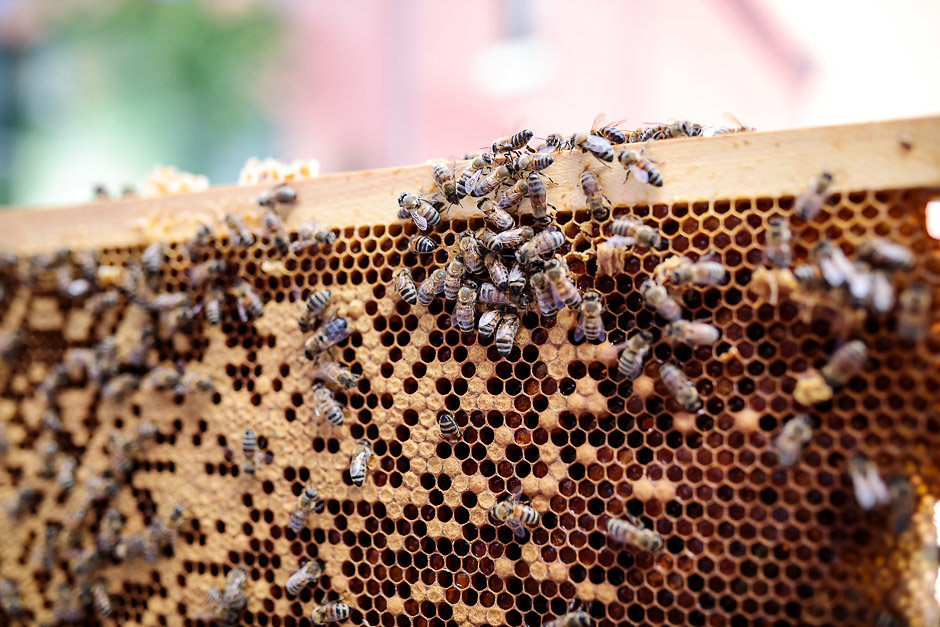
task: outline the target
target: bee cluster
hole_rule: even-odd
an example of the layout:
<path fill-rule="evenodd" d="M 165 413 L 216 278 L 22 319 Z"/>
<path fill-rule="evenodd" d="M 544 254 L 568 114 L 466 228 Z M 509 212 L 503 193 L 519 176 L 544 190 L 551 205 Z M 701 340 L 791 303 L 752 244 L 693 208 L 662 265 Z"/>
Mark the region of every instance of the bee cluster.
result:
<path fill-rule="evenodd" d="M 618 184 L 657 194 L 669 188 L 669 164 L 653 161 L 647 142 L 741 131 L 678 122 L 634 131 L 603 125 L 529 149 L 534 133 L 522 130 L 459 164 L 429 166 L 426 192 L 396 192 L 400 222 L 325 231 L 312 224 L 291 232 L 284 222 L 305 197 L 285 184 L 264 189 L 251 211 L 224 215 L 188 240 L 126 250 L 64 251 L 27 258 L 0 255 L 0 478 L 7 511 L 0 524 L 0 616 L 12 621 L 256 624 L 483 625 L 735 624 L 760 616 L 779 623 L 899 623 L 926 552 L 917 544 L 937 469 L 911 467 L 909 453 L 933 442 L 935 373 L 923 366 L 937 344 L 931 328 L 934 281 L 918 233 L 922 197 L 894 193 L 831 194 L 836 177 L 823 173 L 793 198 L 617 206 Z M 833 229 L 846 211 L 855 216 L 850 239 Z M 73 330 L 78 313 L 96 322 L 85 337 Z M 562 180 L 558 160 L 577 161 L 573 181 Z M 49 318 L 64 311 L 61 337 Z"/>

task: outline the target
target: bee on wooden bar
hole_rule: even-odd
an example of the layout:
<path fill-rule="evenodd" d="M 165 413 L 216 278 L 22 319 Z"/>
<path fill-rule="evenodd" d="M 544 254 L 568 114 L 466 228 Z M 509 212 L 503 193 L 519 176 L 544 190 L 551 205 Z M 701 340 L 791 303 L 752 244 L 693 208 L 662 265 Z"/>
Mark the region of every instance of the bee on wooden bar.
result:
<path fill-rule="evenodd" d="M 774 446 L 780 463 L 787 468 L 794 465 L 798 460 L 806 443 L 812 438 L 812 422 L 807 414 L 799 414 L 786 423 L 774 442 Z"/>
<path fill-rule="evenodd" d="M 860 258 L 876 267 L 894 271 L 901 270 L 909 270 L 913 268 L 915 261 L 913 252 L 907 247 L 883 238 L 875 238 L 861 243 L 858 250 Z"/>
<path fill-rule="evenodd" d="M 433 178 L 450 204 L 458 204 L 460 200 L 457 191 L 453 171 L 443 163 L 435 164 L 432 170 Z"/>
<path fill-rule="evenodd" d="M 514 261 L 509 271 L 508 282 L 509 290 L 513 293 L 518 295 L 525 289 L 527 280 L 523 264 L 516 261 Z"/>
<path fill-rule="evenodd" d="M 332 229 L 319 227 L 315 221 L 304 225 L 298 228 L 298 238 L 296 242 L 291 243 L 289 248 L 290 252 L 296 254 L 306 249 L 313 248 L 314 252 L 321 246 L 328 246 L 334 244 L 337 238 L 336 234 Z M 407 213 L 404 217 L 408 217 Z"/>
<path fill-rule="evenodd" d="M 555 314 L 560 307 L 564 306 L 563 301 L 558 301 L 552 291 L 547 281 L 543 272 L 539 271 L 533 273 L 529 278 L 538 308 L 542 315 L 547 316 Z"/>
<path fill-rule="evenodd" d="M 605 124 L 602 121 L 604 115 L 599 115 L 595 120 L 591 130 L 591 134 L 602 137 L 607 140 L 613 145 L 618 145 L 627 142 L 628 138 L 625 132 L 616 127 L 623 121 L 614 122 Z"/>
<path fill-rule="evenodd" d="M 524 265 L 531 263 L 538 257 L 552 253 L 565 244 L 566 240 L 564 233 L 557 230 L 546 230 L 539 233 L 530 239 L 517 250 L 515 254 L 516 261 Z"/>
<path fill-rule="evenodd" d="M 641 135 L 641 141 L 644 142 L 676 138 L 685 137 L 696 137 L 702 135 L 703 129 L 701 125 L 687 121 L 679 121 L 669 124 L 661 124 L 653 126 L 644 130 Z"/>
<path fill-rule="evenodd" d="M 644 361 L 651 347 L 652 337 L 650 333 L 644 330 L 640 330 L 628 339 L 618 358 L 618 372 L 619 376 L 634 380 L 642 373 Z"/>
<path fill-rule="evenodd" d="M 580 180 L 580 184 L 583 192 L 586 198 L 587 206 L 594 220 L 600 222 L 605 220 L 609 217 L 611 208 L 611 203 L 601 191 L 599 183 L 596 177 L 591 171 L 586 169 L 582 173 Z"/>
<path fill-rule="evenodd" d="M 805 221 L 809 221 L 819 212 L 829 195 L 828 191 L 833 181 L 833 175 L 827 172 L 821 172 L 796 199 L 794 207 L 794 212 L 796 216 Z"/>
<path fill-rule="evenodd" d="M 425 254 L 430 253 L 437 249 L 438 246 L 436 242 L 427 236 L 419 235 L 415 235 L 410 238 L 409 247 L 413 252 L 420 254 Z"/>
<path fill-rule="evenodd" d="M 665 544 L 661 536 L 653 530 L 647 528 L 635 517 L 630 515 L 629 520 L 609 519 L 607 525 L 608 535 L 615 543 L 631 545 L 636 547 L 643 551 L 658 552 L 664 548 Z"/>
<path fill-rule="evenodd" d="M 492 281 L 500 291 L 507 291 L 509 288 L 509 272 L 502 260 L 496 253 L 488 253 L 484 259 L 487 270 Z"/>
<path fill-rule="evenodd" d="M 622 243 L 628 245 L 630 244 L 645 248 L 653 248 L 660 251 L 668 249 L 668 243 L 655 228 L 644 224 L 638 220 L 631 218 L 620 218 L 611 223 L 611 232 L 616 236 L 620 236 L 629 240 Z"/>
<path fill-rule="evenodd" d="M 695 285 L 714 286 L 723 284 L 727 279 L 727 270 L 720 262 L 708 260 L 700 260 L 695 262 L 683 263 L 674 269 L 671 276 L 672 282 L 676 285 Z"/>
<path fill-rule="evenodd" d="M 242 322 L 247 322 L 255 318 L 260 318 L 264 311 L 264 302 L 248 281 L 240 280 L 232 289 L 232 293 L 235 297 L 235 304 L 238 308 L 238 316 Z"/>
<path fill-rule="evenodd" d="M 468 231 L 461 234 L 458 244 L 458 251 L 467 271 L 471 274 L 475 274 L 482 271 L 484 267 L 483 258 L 480 251 L 480 244 L 475 236 L 472 232 Z"/>
<path fill-rule="evenodd" d="M 677 301 L 670 296 L 664 287 L 651 280 L 647 280 L 640 286 L 640 291 L 647 304 L 654 309 L 664 318 L 670 321 L 675 321 L 681 319 L 681 309 Z"/>
<path fill-rule="evenodd" d="M 515 535 L 520 538 L 525 538 L 525 526 L 536 526 L 540 520 L 540 515 L 535 509 L 528 505 L 523 504 L 521 486 L 507 498 L 498 502 L 490 508 L 489 513 L 494 521 L 507 524 L 513 529 Z"/>
<path fill-rule="evenodd" d="M 316 560 L 306 560 L 298 569 L 293 572 L 287 580 L 285 585 L 285 589 L 288 594 L 292 596 L 297 596 L 305 588 L 309 585 L 317 582 L 323 574 L 323 567 L 322 563 Z"/>
<path fill-rule="evenodd" d="M 669 323 L 664 330 L 664 337 L 672 344 L 682 343 L 697 346 L 712 345 L 716 343 L 720 337 L 720 331 L 712 325 L 701 321 L 690 321 L 681 319 Z"/>
<path fill-rule="evenodd" d="M 792 261 L 792 249 L 791 244 L 792 232 L 786 219 L 777 216 L 768 219 L 767 240 L 765 256 L 768 263 L 773 266 L 778 267 L 786 267 L 790 265 Z"/>
<path fill-rule="evenodd" d="M 212 260 L 193 266 L 188 270 L 189 280 L 189 288 L 198 290 L 208 282 L 226 273 L 228 269 L 226 262 L 219 260 Z"/>
<path fill-rule="evenodd" d="M 322 360 L 317 362 L 317 366 L 313 372 L 314 377 L 322 379 L 339 387 L 346 389 L 350 389 L 354 388 L 360 377 L 347 368 L 331 360 Z"/>
<path fill-rule="evenodd" d="M 493 252 L 499 252 L 506 248 L 514 248 L 519 246 L 532 239 L 535 235 L 533 229 L 527 226 L 523 226 L 501 232 L 494 235 L 490 246 L 486 246 Z"/>
<path fill-rule="evenodd" d="M 910 342 L 918 342 L 924 338 L 928 329 L 931 307 L 931 294 L 925 285 L 920 283 L 914 283 L 902 292 L 899 298 L 900 308 L 897 319 L 897 331 L 901 338 Z"/>
<path fill-rule="evenodd" d="M 245 474 L 254 475 L 256 470 L 255 458 L 259 450 L 257 437 L 254 431 L 250 429 L 244 433 L 242 440 L 242 450 L 244 457 L 244 461 L 242 465 L 242 470 Z"/>
<path fill-rule="evenodd" d="M 445 275 L 443 292 L 447 300 L 453 300 L 457 299 L 458 295 L 465 272 L 465 264 L 459 259 L 454 259 L 449 262 L 445 268 Z"/>
<path fill-rule="evenodd" d="M 601 294 L 594 290 L 589 290 L 584 295 L 580 307 L 580 316 L 578 324 L 574 332 L 574 341 L 579 342 L 585 339 L 594 342 L 599 342 L 605 339 L 606 333 L 602 316 L 604 312 L 603 300 Z"/>
<path fill-rule="evenodd" d="M 478 298 L 479 302 L 486 305 L 509 306 L 514 306 L 518 303 L 513 295 L 500 291 L 493 283 L 485 282 L 479 286 L 478 293 Z"/>
<path fill-rule="evenodd" d="M 336 426 L 342 426 L 344 423 L 343 407 L 334 397 L 331 391 L 320 383 L 313 384 L 313 409 L 315 417 L 323 416 L 332 424 Z"/>
<path fill-rule="evenodd" d="M 644 156 L 645 147 L 640 151 L 629 149 L 622 150 L 617 155 L 618 162 L 626 169 L 626 175 L 625 182 L 628 180 L 631 173 L 642 183 L 646 183 L 656 187 L 662 187 L 664 182 L 662 176 L 651 160 Z"/>
<path fill-rule="evenodd" d="M 417 288 L 412 277 L 410 270 L 407 268 L 402 268 L 394 275 L 395 287 L 403 301 L 412 306 L 418 304 L 417 295 Z"/>
<path fill-rule="evenodd" d="M 471 197 L 480 197 L 485 196 L 497 189 L 505 181 L 513 175 L 509 165 L 504 164 L 497 167 L 491 172 L 479 179 L 474 187 L 470 192 Z"/>
<path fill-rule="evenodd" d="M 598 135 L 581 133 L 572 135 L 568 143 L 569 147 L 580 149 L 584 152 L 590 152 L 594 157 L 603 162 L 610 163 L 614 161 L 614 152 L 609 140 Z"/>
<path fill-rule="evenodd" d="M 478 335 L 482 338 L 488 338 L 494 334 L 502 315 L 501 311 L 497 309 L 492 309 L 482 313 L 477 324 Z"/>
<path fill-rule="evenodd" d="M 314 328 L 329 305 L 332 293 L 330 289 L 322 289 L 311 294 L 306 301 L 305 307 L 304 311 L 298 321 L 299 326 L 302 331 L 308 331 Z"/>
<path fill-rule="evenodd" d="M 419 286 L 417 292 L 417 298 L 418 304 L 425 306 L 429 305 L 432 301 L 434 297 L 443 293 L 446 279 L 446 272 L 444 268 L 439 268 L 430 274 Z"/>
<path fill-rule="evenodd" d="M 528 195 L 528 184 L 526 179 L 520 179 L 513 184 L 511 188 L 506 191 L 502 194 L 494 205 L 494 209 L 504 211 L 517 205 Z"/>
<path fill-rule="evenodd" d="M 224 216 L 224 222 L 229 231 L 231 239 L 234 245 L 240 248 L 248 248 L 253 245 L 255 241 L 255 237 L 248 229 L 242 217 L 229 213 Z"/>
<path fill-rule="evenodd" d="M 475 319 L 475 307 L 477 299 L 476 284 L 468 282 L 461 286 L 458 291 L 456 304 L 453 311 L 453 317 L 455 326 L 464 333 L 468 333 L 473 331 Z"/>
<path fill-rule="evenodd" d="M 292 204 L 296 202 L 298 196 L 296 191 L 291 187 L 285 184 L 280 184 L 272 189 L 266 190 L 260 193 L 257 199 L 257 204 L 263 207 L 273 208 L 280 204 Z"/>
<path fill-rule="evenodd" d="M 697 413 L 702 407 L 702 402 L 699 397 L 698 391 L 691 381 L 687 379 L 681 369 L 671 364 L 662 364 L 660 371 L 660 376 L 667 388 L 682 408 L 686 411 L 693 413 Z"/>
<path fill-rule="evenodd" d="M 361 440 L 356 445 L 352 453 L 349 470 L 352 483 L 360 488 L 365 481 L 368 470 L 368 464 L 372 454 L 372 445 L 366 440 Z"/>
<path fill-rule="evenodd" d="M 420 231 L 425 231 L 430 227 L 440 224 L 442 220 L 440 213 L 429 201 L 419 196 L 402 191 L 398 198 L 398 203 L 400 207 L 400 214 L 403 212 L 412 219 L 415 224 Z"/>
<path fill-rule="evenodd" d="M 344 603 L 336 601 L 331 601 L 323 605 L 316 606 L 310 614 L 310 622 L 315 625 L 323 625 L 333 622 L 341 622 L 347 620 L 350 614 L 350 609 L 348 605 Z"/>
<path fill-rule="evenodd" d="M 442 412 L 436 416 L 441 437 L 446 441 L 453 444 L 462 439 L 462 432 L 453 416 L 450 413 Z"/>
<path fill-rule="evenodd" d="M 528 187 L 528 196 L 531 206 L 534 224 L 541 228 L 546 228 L 551 225 L 554 219 L 554 207 L 547 203 L 547 191 L 545 186 L 538 174 L 532 172 L 527 179 Z"/>
<path fill-rule="evenodd" d="M 322 323 L 312 335 L 308 337 L 304 344 L 304 349 L 305 355 L 308 359 L 312 360 L 317 358 L 333 346 L 339 343 L 348 337 L 351 333 L 348 322 L 344 317 L 335 316 L 335 311 L 333 316 Z"/>
<path fill-rule="evenodd" d="M 244 567 L 239 566 L 231 570 L 226 577 L 226 584 L 221 592 L 214 588 L 210 588 L 208 592 L 208 599 L 218 618 L 228 625 L 238 624 L 241 612 L 247 604 L 247 596 L 245 590 L 249 575 Z"/>
<path fill-rule="evenodd" d="M 851 479 L 857 502 L 864 510 L 870 510 L 876 506 L 886 504 L 891 501 L 891 495 L 888 487 L 875 464 L 861 455 L 855 455 L 847 462 L 847 471 Z"/>
<path fill-rule="evenodd" d="M 503 152 L 509 152 L 523 150 L 535 134 L 529 129 L 524 129 L 510 136 L 506 137 L 501 137 L 494 141 L 491 147 L 491 151 L 494 155 Z"/>
<path fill-rule="evenodd" d="M 525 172 L 531 172 L 534 174 L 543 170 L 553 165 L 554 159 L 551 155 L 541 154 L 532 155 L 524 154 L 515 158 L 512 162 L 512 169 L 516 176 L 518 176 Z"/>
<path fill-rule="evenodd" d="M 508 357 L 514 344 L 520 325 L 520 320 L 518 315 L 514 313 L 506 313 L 502 317 L 495 332 L 495 344 L 499 353 L 504 357 Z"/>
<path fill-rule="evenodd" d="M 511 229 L 515 226 L 515 220 L 510 214 L 503 209 L 497 207 L 495 203 L 489 199 L 482 199 L 477 205 L 487 221 L 498 231 L 503 231 Z"/>
<path fill-rule="evenodd" d="M 484 153 L 473 158 L 468 166 L 461 174 L 456 183 L 455 190 L 459 199 L 468 196 L 476 187 L 477 182 L 484 169 L 493 164 L 493 155 L 488 153 Z"/>

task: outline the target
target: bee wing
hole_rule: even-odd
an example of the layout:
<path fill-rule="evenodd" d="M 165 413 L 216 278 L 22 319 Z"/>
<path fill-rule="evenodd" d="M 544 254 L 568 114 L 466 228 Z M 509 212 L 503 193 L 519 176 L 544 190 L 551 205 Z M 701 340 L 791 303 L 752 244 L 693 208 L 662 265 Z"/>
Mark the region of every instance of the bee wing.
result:
<path fill-rule="evenodd" d="M 854 472 L 851 476 L 854 491 L 856 499 L 861 507 L 866 510 L 872 509 L 878 503 L 877 488 L 872 485 L 870 479 L 870 473 L 863 474 L 859 472 Z"/>
<path fill-rule="evenodd" d="M 868 483 L 875 498 L 876 504 L 886 504 L 892 501 L 890 491 L 876 467 L 872 466 L 869 470 L 866 477 Z"/>
<path fill-rule="evenodd" d="M 606 139 L 600 136 L 589 134 L 585 146 L 585 147 L 592 151 L 604 152 L 611 148 L 610 142 Z"/>
<path fill-rule="evenodd" d="M 885 313 L 891 310 L 894 306 L 895 296 L 894 288 L 887 276 L 882 272 L 876 272 L 874 275 L 875 288 L 874 286 L 872 297 L 874 308 L 879 312 Z"/>
<path fill-rule="evenodd" d="M 838 287 L 844 284 L 847 278 L 844 271 L 835 260 L 828 258 L 821 258 L 818 263 L 821 272 L 826 282 L 834 287 Z"/>
<path fill-rule="evenodd" d="M 539 154 L 551 154 L 560 150 L 560 147 L 550 145 L 546 143 L 541 145 L 538 149 Z"/>
<path fill-rule="evenodd" d="M 427 230 L 428 226 L 427 220 L 422 216 L 418 214 L 416 209 L 410 212 L 410 216 L 419 230 L 423 231 Z"/>
<path fill-rule="evenodd" d="M 575 342 L 579 342 L 585 339 L 585 331 L 584 326 L 585 319 L 583 315 L 582 315 L 573 333 L 573 337 Z"/>
<path fill-rule="evenodd" d="M 599 330 L 598 342 L 603 342 L 606 338 L 606 329 L 604 325 L 603 319 L 602 318 L 598 320 Z"/>
<path fill-rule="evenodd" d="M 516 520 L 514 517 L 510 516 L 506 521 L 509 526 L 513 529 L 514 533 L 517 537 L 521 539 L 526 536 L 526 530 L 524 526 L 521 521 Z"/>
<path fill-rule="evenodd" d="M 649 174 L 644 170 L 635 165 L 631 165 L 629 168 L 631 172 L 636 178 L 638 180 L 643 183 L 648 183 L 649 179 Z"/>

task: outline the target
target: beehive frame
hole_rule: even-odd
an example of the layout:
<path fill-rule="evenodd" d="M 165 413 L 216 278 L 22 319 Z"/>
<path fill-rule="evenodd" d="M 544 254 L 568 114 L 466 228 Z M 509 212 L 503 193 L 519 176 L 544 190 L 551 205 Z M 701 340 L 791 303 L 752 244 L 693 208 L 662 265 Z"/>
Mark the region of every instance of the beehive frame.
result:
<path fill-rule="evenodd" d="M 636 387 L 617 379 L 609 346 L 569 342 L 575 315 L 564 311 L 553 321 L 526 313 L 515 350 L 504 360 L 491 344 L 449 328 L 451 303 L 413 309 L 398 299 L 389 281 L 402 264 L 414 265 L 416 280 L 447 258 L 442 248 L 429 266 L 406 250 L 414 225 L 395 219 L 397 194 L 433 186 L 429 165 L 336 175 L 294 183 L 300 199 L 286 219 L 289 229 L 314 219 L 340 233 L 329 249 L 287 259 L 289 277 L 267 277 L 258 268 L 268 249 L 238 250 L 221 234 L 203 257 L 225 259 L 260 291 L 266 303 L 263 317 L 244 325 L 229 310 L 220 328 L 197 323 L 192 333 L 158 344 L 158 357 L 165 363 L 184 362 L 215 379 L 220 394 L 179 397 L 141 390 L 122 403 L 102 401 L 90 387 L 69 386 L 61 403 L 68 450 L 80 456 L 79 480 L 107 469 L 107 435 L 149 420 L 158 428 L 157 442 L 140 456 L 128 485 L 114 501 L 132 533 L 182 502 L 191 516 L 172 555 L 105 568 L 119 622 L 133 624 L 207 623 L 206 591 L 238 564 L 250 572 L 246 622 L 265 625 L 305 624 L 313 603 L 341 599 L 371 625 L 540 625 L 579 601 L 602 624 L 872 624 L 881 611 L 924 626 L 938 619 L 932 592 L 936 555 L 925 552 L 940 474 L 934 452 L 940 442 L 937 312 L 929 339 L 911 348 L 895 341 L 890 316 L 849 331 L 828 320 L 805 320 L 797 298 L 771 306 L 748 286 L 760 263 L 767 218 L 789 213 L 795 196 L 822 168 L 834 172 L 836 195 L 820 216 L 794 234 L 797 259 L 824 236 L 851 254 L 866 237 L 887 236 L 914 249 L 918 264 L 910 277 L 931 285 L 934 303 L 940 302 L 940 246 L 925 233 L 924 207 L 940 188 L 940 118 L 658 142 L 648 149 L 668 183 L 660 190 L 623 181 L 623 173 L 575 152 L 557 156 L 549 197 L 570 244 L 565 255 L 582 288 L 593 287 L 605 296 L 612 339 L 659 323 L 634 290 L 660 257 L 646 252 L 631 260 L 621 275 L 597 276 L 594 244 L 603 233 L 587 214 L 577 180 L 586 164 L 596 171 L 618 215 L 628 212 L 659 228 L 670 240 L 670 253 L 699 257 L 714 251 L 731 271 L 728 285 L 689 291 L 683 304 L 688 316 L 711 318 L 724 334 L 719 346 L 692 350 L 659 342 Z M 35 387 L 68 346 L 88 346 L 101 337 L 126 335 L 144 323 L 143 311 L 127 304 L 97 319 L 45 292 L 7 279 L 9 298 L 2 308 L 2 330 L 25 329 L 28 349 L 20 365 L 0 371 L 4 425 L 12 448 L 0 457 L 0 501 L 8 503 L 25 484 L 40 487 L 44 496 L 34 514 L 16 521 L 0 515 L 0 576 L 17 580 L 31 622 L 48 621 L 65 571 L 38 567 L 37 556 L 48 520 L 61 521 L 82 499 L 81 485 L 67 495 L 37 477 L 39 445 L 47 440 Z M 198 225 L 232 212 L 255 217 L 259 187 L 232 187 L 173 197 L 114 201 L 74 208 L 0 213 L 0 247 L 29 255 L 65 247 L 102 249 L 104 263 L 125 263 L 156 237 L 172 243 L 160 286 L 177 291 L 189 263 L 182 246 Z M 346 427 L 311 421 L 310 369 L 296 322 L 303 294 L 327 285 L 355 330 L 335 354 L 364 377 L 349 395 Z M 821 364 L 848 333 L 866 340 L 873 354 L 869 367 L 828 404 L 811 410 L 818 428 L 799 465 L 780 468 L 770 442 L 795 409 L 790 395 L 797 375 Z M 916 525 L 897 539 L 884 529 L 885 512 L 865 514 L 854 502 L 843 464 L 855 451 L 866 454 L 887 471 L 911 476 L 920 496 Z M 543 520 L 524 542 L 487 519 L 488 507 L 519 485 Z M 666 538 L 666 551 L 656 556 L 607 543 L 603 521 L 637 514 Z M 678 413 L 656 379 L 659 362 L 676 358 L 702 394 L 706 411 L 694 418 Z M 273 457 L 253 478 L 237 473 L 239 437 L 249 427 L 263 436 Z M 328 504 L 299 535 L 284 528 L 305 482 L 316 483 Z M 285 578 L 308 556 L 325 561 L 325 577 L 294 600 L 283 593 Z M 365 436 L 376 443 L 371 475 L 361 489 L 344 476 L 355 441 Z M 467 201 L 432 231 L 446 249 L 463 229 L 481 224 Z M 454 448 L 440 441 L 433 418 L 444 408 L 454 412 L 466 438 Z"/>

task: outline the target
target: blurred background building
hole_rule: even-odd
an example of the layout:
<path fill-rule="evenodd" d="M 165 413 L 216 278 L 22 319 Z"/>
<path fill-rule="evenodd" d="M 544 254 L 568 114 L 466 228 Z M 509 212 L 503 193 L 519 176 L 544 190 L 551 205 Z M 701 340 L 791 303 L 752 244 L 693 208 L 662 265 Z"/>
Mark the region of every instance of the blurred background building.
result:
<path fill-rule="evenodd" d="M 304 0 L 0 0 L 0 204 L 48 205 L 87 200 L 96 182 L 116 190 L 126 183 L 139 184 L 156 163 L 208 175 L 213 184 L 234 182 L 246 157 L 319 158 L 324 172 L 410 164 L 434 157 L 456 159 L 524 126 L 543 134 L 588 128 L 598 113 L 631 126 L 677 118 L 729 126 L 726 112 L 761 130 L 940 113 L 939 39 L 940 3 L 931 0 L 816 2 L 805 0 L 713 0 L 709 2 L 605 0 L 571 3 L 558 0 L 482 0 L 462 3 L 427 0 L 361 0 L 351 3 Z"/>

